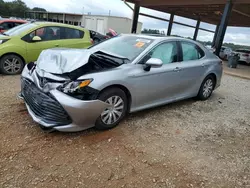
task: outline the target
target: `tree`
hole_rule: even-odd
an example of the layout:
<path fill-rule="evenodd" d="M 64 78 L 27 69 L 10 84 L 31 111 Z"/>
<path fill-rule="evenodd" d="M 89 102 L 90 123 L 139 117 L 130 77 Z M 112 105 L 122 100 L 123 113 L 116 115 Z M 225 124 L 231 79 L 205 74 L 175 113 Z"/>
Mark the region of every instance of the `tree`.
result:
<path fill-rule="evenodd" d="M 5 2 L 2 0 L 0 0 L 0 12 L 1 16 L 6 17 L 24 17 L 25 12 L 30 10 L 24 2 L 20 0 L 16 0 L 9 2 Z"/>
<path fill-rule="evenodd" d="M 35 7 L 31 10 L 36 11 L 47 12 L 46 9 L 38 7 Z"/>

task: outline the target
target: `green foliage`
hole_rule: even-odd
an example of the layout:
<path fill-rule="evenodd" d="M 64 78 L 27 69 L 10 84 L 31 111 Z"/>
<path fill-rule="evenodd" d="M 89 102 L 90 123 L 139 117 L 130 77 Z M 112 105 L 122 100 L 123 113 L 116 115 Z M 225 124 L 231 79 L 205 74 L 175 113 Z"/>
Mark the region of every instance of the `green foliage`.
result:
<path fill-rule="evenodd" d="M 144 28 L 141 32 L 141 33 L 146 34 L 154 34 L 161 35 L 165 35 L 165 32 L 163 31 L 158 30 L 154 29 L 146 29 Z"/>
<path fill-rule="evenodd" d="M 2 0 L 0 0 L 0 16 L 5 17 L 18 17 L 22 18 L 25 17 L 25 13 L 26 11 L 30 11 L 30 9 L 24 2 L 20 0 L 16 0 L 7 2 L 5 2 Z M 37 7 L 34 8 L 41 10 L 39 11 L 46 11 L 45 9 Z"/>
<path fill-rule="evenodd" d="M 33 11 L 37 11 L 46 12 L 46 9 L 38 7 L 35 7 L 31 10 Z"/>

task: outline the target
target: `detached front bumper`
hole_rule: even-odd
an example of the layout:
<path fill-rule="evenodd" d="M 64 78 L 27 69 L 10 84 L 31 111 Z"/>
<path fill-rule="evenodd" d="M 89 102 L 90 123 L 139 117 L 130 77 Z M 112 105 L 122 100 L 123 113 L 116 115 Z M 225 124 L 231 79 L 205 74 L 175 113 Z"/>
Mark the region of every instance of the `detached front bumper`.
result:
<path fill-rule="evenodd" d="M 108 104 L 99 100 L 84 101 L 82 100 L 76 99 L 61 92 L 56 89 L 51 90 L 49 93 L 45 93 L 36 86 L 31 80 L 22 77 L 22 88 L 20 98 L 23 98 L 29 113 L 33 120 L 42 126 L 43 129 L 48 130 L 56 130 L 64 132 L 72 132 L 81 131 L 89 128 L 94 126 L 97 119 L 103 111 L 103 110 L 109 106 Z"/>

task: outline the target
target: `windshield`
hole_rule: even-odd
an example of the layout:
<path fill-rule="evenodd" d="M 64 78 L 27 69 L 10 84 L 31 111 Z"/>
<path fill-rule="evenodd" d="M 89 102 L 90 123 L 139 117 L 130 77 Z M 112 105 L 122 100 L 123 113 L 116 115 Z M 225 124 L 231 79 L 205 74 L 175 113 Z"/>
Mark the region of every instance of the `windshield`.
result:
<path fill-rule="evenodd" d="M 89 48 L 95 51 L 105 51 L 105 53 L 109 53 L 118 55 L 122 57 L 124 57 L 130 60 L 131 61 L 133 60 L 147 48 L 153 41 L 154 40 L 146 38 L 135 36 L 125 36 L 121 35 L 110 39 L 99 44 L 91 47 Z"/>
<path fill-rule="evenodd" d="M 23 24 L 13 28 L 5 32 L 4 34 L 10 36 L 15 36 L 19 35 L 23 32 L 29 30 L 37 25 L 33 23 L 26 23 L 28 24 Z"/>

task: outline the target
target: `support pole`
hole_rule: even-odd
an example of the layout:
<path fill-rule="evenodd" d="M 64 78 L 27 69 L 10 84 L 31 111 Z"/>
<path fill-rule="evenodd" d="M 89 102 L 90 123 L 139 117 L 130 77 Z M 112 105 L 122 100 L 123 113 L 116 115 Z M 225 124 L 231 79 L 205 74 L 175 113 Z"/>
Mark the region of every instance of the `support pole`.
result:
<path fill-rule="evenodd" d="M 224 10 L 220 24 L 218 34 L 216 38 L 215 45 L 215 50 L 216 48 L 215 53 L 218 57 L 219 56 L 220 50 L 223 43 L 224 38 L 228 23 L 230 15 L 231 14 L 233 5 L 232 0 L 227 0 L 227 2 L 225 6 Z"/>
<path fill-rule="evenodd" d="M 194 40 L 196 41 L 197 39 L 199 29 L 200 25 L 200 20 L 197 20 L 197 22 L 194 34 L 193 39 Z"/>
<path fill-rule="evenodd" d="M 171 14 L 170 17 L 168 28 L 167 35 L 168 36 L 172 35 L 171 34 L 174 17 L 174 14 Z"/>
<path fill-rule="evenodd" d="M 139 17 L 140 7 L 138 3 L 137 2 L 134 6 L 134 10 L 132 24 L 131 33 L 136 33 L 137 31 L 138 19 Z"/>
<path fill-rule="evenodd" d="M 219 27 L 219 25 L 217 25 L 216 28 L 213 39 L 211 46 L 212 47 L 214 47 L 216 38 L 217 38 Z"/>

